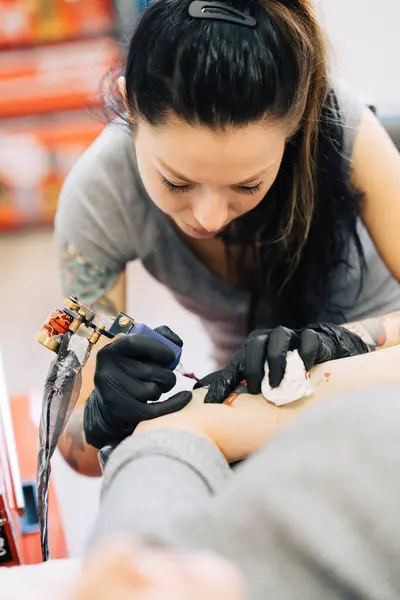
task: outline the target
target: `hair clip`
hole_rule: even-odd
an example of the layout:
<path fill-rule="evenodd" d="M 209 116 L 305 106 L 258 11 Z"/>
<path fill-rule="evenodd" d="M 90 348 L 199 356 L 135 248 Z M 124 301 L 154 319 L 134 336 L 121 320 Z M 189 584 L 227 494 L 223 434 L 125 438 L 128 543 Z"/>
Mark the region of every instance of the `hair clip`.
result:
<path fill-rule="evenodd" d="M 189 6 L 189 15 L 196 19 L 202 19 L 217 20 L 240 25 L 251 28 L 255 28 L 257 24 L 256 20 L 252 17 L 241 12 L 225 4 L 211 0 L 209 1 L 194 0 Z"/>

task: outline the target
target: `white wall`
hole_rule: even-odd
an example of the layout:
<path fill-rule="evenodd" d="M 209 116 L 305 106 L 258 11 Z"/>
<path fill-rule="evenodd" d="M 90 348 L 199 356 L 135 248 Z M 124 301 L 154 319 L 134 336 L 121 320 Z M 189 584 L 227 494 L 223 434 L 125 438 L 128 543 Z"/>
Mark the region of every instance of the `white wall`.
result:
<path fill-rule="evenodd" d="M 381 113 L 400 114 L 400 0 L 333 0 L 315 0 L 331 44 L 333 67 L 334 71 L 342 77 L 369 102 L 375 103 Z"/>

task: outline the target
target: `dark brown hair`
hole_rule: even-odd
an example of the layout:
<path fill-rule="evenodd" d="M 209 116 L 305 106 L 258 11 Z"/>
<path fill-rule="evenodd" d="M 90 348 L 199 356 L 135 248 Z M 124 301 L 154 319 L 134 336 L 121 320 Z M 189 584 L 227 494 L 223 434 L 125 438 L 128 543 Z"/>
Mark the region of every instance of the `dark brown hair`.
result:
<path fill-rule="evenodd" d="M 272 187 L 258 206 L 230 224 L 222 234 L 232 266 L 238 274 L 242 285 L 251 291 L 254 299 L 251 326 L 273 326 L 279 324 L 300 327 L 331 310 L 331 320 L 341 320 L 340 311 L 329 305 L 332 281 L 339 265 L 345 263 L 354 244 L 359 258 L 363 262 L 363 254 L 357 231 L 358 195 L 349 184 L 343 158 L 343 124 L 336 94 L 329 79 L 324 37 L 310 0 L 230 0 L 229 5 L 255 18 L 258 26 L 253 29 L 219 21 L 193 19 L 187 11 L 191 0 L 155 0 L 144 12 L 131 39 L 124 72 L 130 112 L 157 126 L 172 112 L 189 123 L 217 129 L 242 125 L 262 119 L 285 119 L 293 126 L 279 174 Z"/>

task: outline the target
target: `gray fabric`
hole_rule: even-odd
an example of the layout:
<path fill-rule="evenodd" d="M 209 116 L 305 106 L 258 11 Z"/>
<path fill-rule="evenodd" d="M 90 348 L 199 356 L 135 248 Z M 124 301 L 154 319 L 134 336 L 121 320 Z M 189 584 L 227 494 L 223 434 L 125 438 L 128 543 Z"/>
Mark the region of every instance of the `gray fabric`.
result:
<path fill-rule="evenodd" d="M 96 540 L 113 531 L 121 532 L 125 531 L 131 517 L 127 517 L 131 510 L 139 516 L 137 533 L 147 538 L 149 531 L 149 518 L 152 523 L 152 531 L 167 534 L 165 527 L 169 526 L 169 517 L 179 517 L 187 511 L 191 514 L 202 508 L 204 500 L 219 491 L 224 483 L 232 473 L 222 454 L 218 453 L 213 444 L 202 438 L 182 431 L 168 430 L 144 435 L 138 435 L 121 443 L 111 456 L 105 471 L 102 492 L 102 514 L 107 514 L 105 520 L 101 517 L 97 520 L 95 535 Z M 115 496 L 119 490 L 123 492 L 125 500 L 115 504 Z M 134 450 L 132 446 L 134 439 Z"/>
<path fill-rule="evenodd" d="M 90 547 L 103 543 L 110 534 L 124 533 L 147 542 L 186 549 L 212 549 L 240 566 L 247 581 L 250 600 L 329 600 L 333 599 L 396 600 L 400 594 L 400 389 L 378 389 L 349 395 L 306 411 L 260 452 L 230 474 L 226 463 L 223 468 L 221 453 L 206 440 L 188 433 L 167 431 L 134 436 L 120 445 L 106 469 L 100 511 Z"/>
<path fill-rule="evenodd" d="M 121 122 L 109 125 L 73 168 L 62 190 L 55 223 L 58 243 L 69 242 L 96 264 L 120 271 L 130 261 L 140 259 L 147 271 L 168 288 L 182 305 L 201 318 L 214 346 L 214 357 L 218 365 L 225 365 L 247 334 L 247 318 L 249 307 L 249 296 L 225 283 L 208 269 L 187 247 L 165 216 L 151 201 L 142 184 L 138 171 L 132 140 L 128 130 Z M 357 268 L 343 269 L 335 282 L 332 304 L 341 309 L 347 322 L 400 309 L 400 288 L 378 255 L 366 230 L 360 222 L 360 231 L 369 268 L 362 293 L 359 297 L 360 272 Z M 350 90 L 341 83 L 338 87 L 338 97 L 345 122 L 343 167 L 345 172 L 350 173 L 353 146 L 364 108 Z M 319 316 L 321 320 L 333 320 L 338 317 L 328 312 Z"/>

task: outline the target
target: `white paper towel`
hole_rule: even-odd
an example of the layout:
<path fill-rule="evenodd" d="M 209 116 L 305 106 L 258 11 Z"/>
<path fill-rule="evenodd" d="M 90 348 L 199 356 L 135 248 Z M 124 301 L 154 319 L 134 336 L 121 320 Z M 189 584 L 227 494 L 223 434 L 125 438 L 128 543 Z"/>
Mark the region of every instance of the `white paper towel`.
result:
<path fill-rule="evenodd" d="M 265 363 L 265 375 L 261 389 L 264 398 L 276 405 L 280 406 L 291 403 L 312 394 L 313 390 L 303 362 L 297 350 L 287 352 L 287 365 L 285 374 L 279 388 L 271 388 L 268 377 L 269 371 L 268 362 Z"/>

